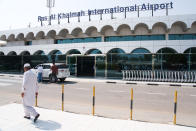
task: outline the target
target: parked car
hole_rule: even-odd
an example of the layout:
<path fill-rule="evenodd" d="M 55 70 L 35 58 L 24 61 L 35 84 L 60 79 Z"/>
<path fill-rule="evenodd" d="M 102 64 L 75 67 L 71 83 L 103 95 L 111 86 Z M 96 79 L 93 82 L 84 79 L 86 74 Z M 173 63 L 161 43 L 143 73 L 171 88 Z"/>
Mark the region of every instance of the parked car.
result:
<path fill-rule="evenodd" d="M 51 82 L 56 82 L 56 79 L 54 78 L 53 78 L 51 69 L 52 63 L 42 63 L 44 64 L 40 64 L 36 66 L 36 67 L 32 69 L 34 73 L 38 74 L 38 67 L 41 66 L 43 67 L 43 71 L 42 76 L 43 80 L 49 80 Z M 62 63 L 55 63 L 55 64 L 58 68 L 58 73 L 57 78 L 58 79 L 62 82 L 68 77 L 70 76 L 70 72 L 68 66 L 66 64 Z"/>

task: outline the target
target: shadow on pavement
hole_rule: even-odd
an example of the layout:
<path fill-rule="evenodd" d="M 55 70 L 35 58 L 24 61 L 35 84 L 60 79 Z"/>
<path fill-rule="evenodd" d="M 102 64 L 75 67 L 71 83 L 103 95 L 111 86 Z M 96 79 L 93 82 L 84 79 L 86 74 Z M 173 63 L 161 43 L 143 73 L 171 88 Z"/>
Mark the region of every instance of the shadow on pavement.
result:
<path fill-rule="evenodd" d="M 180 124 L 176 124 L 176 125 L 186 127 L 196 128 L 196 126 L 192 126 Z"/>
<path fill-rule="evenodd" d="M 61 82 L 59 81 L 55 83 L 55 84 L 61 84 L 59 85 L 64 84 L 74 84 L 78 82 L 72 81 L 67 81 Z M 46 80 L 45 80 L 41 82 L 43 83 L 41 84 L 54 84 L 54 83 L 52 83 Z"/>
<path fill-rule="evenodd" d="M 37 122 L 32 124 L 36 125 L 34 126 L 37 128 L 41 130 L 56 130 L 61 128 L 61 124 L 58 123 L 54 121 L 48 120 L 47 121 L 41 120 L 37 120 Z"/>

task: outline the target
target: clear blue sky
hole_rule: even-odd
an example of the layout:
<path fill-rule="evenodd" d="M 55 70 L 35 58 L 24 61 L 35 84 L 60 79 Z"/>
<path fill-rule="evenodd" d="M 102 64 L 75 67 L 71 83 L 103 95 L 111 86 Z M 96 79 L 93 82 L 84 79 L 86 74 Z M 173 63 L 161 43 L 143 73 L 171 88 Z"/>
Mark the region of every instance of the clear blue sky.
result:
<path fill-rule="evenodd" d="M 48 14 L 48 9 L 46 6 L 46 0 L 0 0 L 0 30 L 11 29 L 20 28 L 24 27 L 23 28 L 27 27 L 28 24 L 31 23 L 31 27 L 38 26 L 41 24 L 37 22 L 37 17 L 40 16 L 47 16 Z M 173 9 L 169 11 L 169 15 L 193 14 L 196 14 L 196 0 L 70 0 L 71 1 L 65 0 L 56 0 L 56 2 L 55 6 L 52 11 L 52 13 L 66 13 L 71 11 L 74 12 L 82 10 L 94 9 L 111 8 L 117 6 L 117 5 L 122 6 L 129 6 L 134 4 L 153 3 L 164 3 L 173 1 L 174 5 L 174 9 Z M 155 12 L 155 16 L 161 15 L 165 14 L 164 10 L 163 12 Z M 141 17 L 148 16 L 150 15 L 150 11 L 149 13 L 144 12 L 141 16 Z M 128 17 L 136 17 L 136 14 L 132 14 L 130 13 L 129 12 Z M 61 23 L 65 23 L 68 21 L 66 20 L 62 21 L 61 22 Z M 96 16 L 94 19 L 92 16 L 92 20 L 96 20 Z M 109 17 L 105 17 L 104 19 L 109 19 Z M 54 24 L 58 23 L 54 21 L 53 24 Z M 77 19 L 73 20 L 75 19 L 71 20 L 71 21 L 75 21 Z"/>

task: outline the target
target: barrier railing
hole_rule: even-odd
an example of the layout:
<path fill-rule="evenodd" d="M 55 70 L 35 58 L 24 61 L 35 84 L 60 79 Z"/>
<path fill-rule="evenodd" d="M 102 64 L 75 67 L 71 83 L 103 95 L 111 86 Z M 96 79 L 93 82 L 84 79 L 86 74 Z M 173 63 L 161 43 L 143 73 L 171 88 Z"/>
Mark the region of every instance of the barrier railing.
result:
<path fill-rule="evenodd" d="M 150 70 L 122 70 L 123 80 L 130 81 L 149 81 L 166 82 L 173 82 L 190 83 L 196 83 L 196 71 L 166 71 L 156 70 L 154 71 Z"/>

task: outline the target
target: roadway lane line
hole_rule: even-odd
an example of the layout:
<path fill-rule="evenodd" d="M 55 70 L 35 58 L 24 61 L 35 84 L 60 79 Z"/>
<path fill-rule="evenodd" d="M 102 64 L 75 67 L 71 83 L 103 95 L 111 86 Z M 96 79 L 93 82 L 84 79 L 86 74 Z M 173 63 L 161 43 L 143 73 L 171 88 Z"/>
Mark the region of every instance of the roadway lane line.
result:
<path fill-rule="evenodd" d="M 196 97 L 196 95 L 191 95 L 189 96 Z"/>
<path fill-rule="evenodd" d="M 166 96 L 166 94 L 164 93 L 155 93 L 149 92 L 145 92 L 145 94 L 152 95 L 159 95 Z"/>
<path fill-rule="evenodd" d="M 22 80 L 14 80 L 4 79 L 0 79 L 0 82 L 5 82 L 18 83 L 22 83 Z"/>
<path fill-rule="evenodd" d="M 116 93 L 123 93 L 128 91 L 115 90 L 109 90 L 109 92 Z"/>
<path fill-rule="evenodd" d="M 87 88 L 75 88 L 73 89 L 82 90 L 90 90 Z"/>
<path fill-rule="evenodd" d="M 6 83 L 0 83 L 0 86 L 9 86 L 14 84 Z"/>

